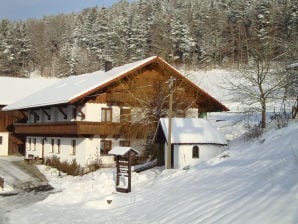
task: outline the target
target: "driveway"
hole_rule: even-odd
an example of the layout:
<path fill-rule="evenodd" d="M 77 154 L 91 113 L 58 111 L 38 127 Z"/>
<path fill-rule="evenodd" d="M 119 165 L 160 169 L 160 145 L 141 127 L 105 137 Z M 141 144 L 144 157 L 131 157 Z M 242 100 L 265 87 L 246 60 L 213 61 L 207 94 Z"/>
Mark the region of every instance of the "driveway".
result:
<path fill-rule="evenodd" d="M 4 191 L 0 191 L 0 224 L 8 224 L 9 220 L 7 219 L 6 214 L 13 210 L 35 203 L 44 199 L 48 196 L 50 192 L 44 190 L 50 190 L 52 189 L 45 177 L 41 174 L 34 164 L 27 163 L 22 157 L 14 156 L 9 156 L 7 157 L 0 157 L 0 175 L 4 180 L 5 184 Z M 15 195 L 8 196 L 11 191 L 7 192 L 6 186 L 10 191 L 13 187 L 13 192 Z"/>
<path fill-rule="evenodd" d="M 46 184 L 47 182 L 46 178 L 44 177 L 34 165 L 25 161 L 24 160 L 22 156 L 10 156 L 6 157 L 0 157 L 0 175 L 8 185 L 12 186 L 16 190 L 23 190 L 30 187 L 35 187 L 37 186 Z"/>

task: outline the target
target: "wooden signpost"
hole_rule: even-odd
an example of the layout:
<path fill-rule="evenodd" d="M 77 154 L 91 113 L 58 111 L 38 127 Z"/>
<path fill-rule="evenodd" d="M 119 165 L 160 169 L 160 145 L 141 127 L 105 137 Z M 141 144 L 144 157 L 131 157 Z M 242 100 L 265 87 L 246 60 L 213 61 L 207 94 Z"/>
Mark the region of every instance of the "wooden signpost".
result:
<path fill-rule="evenodd" d="M 128 193 L 131 192 L 131 170 L 132 162 L 134 157 L 139 155 L 138 151 L 130 147 L 115 147 L 108 153 L 115 155 L 116 163 L 116 191 L 124 193 Z"/>

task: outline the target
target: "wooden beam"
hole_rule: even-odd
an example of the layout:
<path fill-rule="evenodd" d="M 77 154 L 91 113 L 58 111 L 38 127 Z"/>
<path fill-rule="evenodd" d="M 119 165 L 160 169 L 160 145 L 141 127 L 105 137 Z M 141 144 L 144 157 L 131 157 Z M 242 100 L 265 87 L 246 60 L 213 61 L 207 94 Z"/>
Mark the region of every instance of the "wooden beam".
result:
<path fill-rule="evenodd" d="M 34 120 L 36 123 L 36 120 L 40 120 L 39 115 L 33 110 L 31 110 L 30 113 L 34 114 L 34 118 L 35 116 Z"/>
<path fill-rule="evenodd" d="M 49 113 L 44 109 L 42 109 L 42 112 L 46 114 L 49 121 L 51 118 L 51 117 Z"/>
<path fill-rule="evenodd" d="M 77 111 L 80 115 L 81 116 L 81 120 L 84 120 L 86 117 L 85 113 L 82 111 L 82 107 L 77 107 Z"/>
<path fill-rule="evenodd" d="M 64 117 L 64 119 L 67 119 L 67 114 L 63 111 L 61 107 L 57 106 L 57 107 L 59 111 Z"/>

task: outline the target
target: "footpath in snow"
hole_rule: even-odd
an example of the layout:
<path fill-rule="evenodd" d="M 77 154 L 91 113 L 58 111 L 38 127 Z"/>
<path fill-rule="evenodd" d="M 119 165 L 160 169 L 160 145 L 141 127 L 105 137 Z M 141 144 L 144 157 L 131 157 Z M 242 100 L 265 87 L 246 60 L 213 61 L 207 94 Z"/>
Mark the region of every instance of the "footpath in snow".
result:
<path fill-rule="evenodd" d="M 62 224 L 85 223 L 125 223 L 129 224 L 176 223 L 197 223 L 212 224 L 255 223 L 270 224 L 274 223 L 291 224 L 298 223 L 298 140 L 297 136 L 298 130 L 298 124 L 296 123 L 282 129 L 269 131 L 260 139 L 250 142 L 246 142 L 239 140 L 232 141 L 230 149 L 219 156 L 205 163 L 200 164 L 187 170 L 166 170 L 162 168 L 156 168 L 140 173 L 133 173 L 132 192 L 128 194 L 115 193 L 114 189 L 115 169 L 102 169 L 81 177 L 59 176 L 57 171 L 44 166 L 39 166 L 57 192 L 48 196 L 45 200 L 26 207 L 15 210 L 10 213 L 6 217 L 10 224 Z"/>

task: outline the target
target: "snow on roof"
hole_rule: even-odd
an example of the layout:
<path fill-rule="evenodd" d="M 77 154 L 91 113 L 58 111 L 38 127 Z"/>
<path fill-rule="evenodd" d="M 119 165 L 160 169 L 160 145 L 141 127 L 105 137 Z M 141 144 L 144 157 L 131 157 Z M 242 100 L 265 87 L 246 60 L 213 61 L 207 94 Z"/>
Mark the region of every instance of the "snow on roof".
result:
<path fill-rule="evenodd" d="M 199 144 L 221 144 L 225 145 L 227 142 L 224 136 L 214 127 L 205 119 L 193 118 L 172 118 L 172 126 L 171 143 L 174 144 L 184 143 Z M 161 118 L 159 122 L 163 130 L 166 139 L 168 142 L 168 118 Z"/>
<path fill-rule="evenodd" d="M 106 72 L 104 71 L 98 71 L 81 75 L 75 76 L 71 76 L 55 83 L 33 94 L 3 108 L 3 110 L 13 110 L 30 108 L 37 107 L 67 103 L 74 99 L 107 83 L 144 64 L 158 57 L 154 56 L 146 59 L 114 68 Z"/>
<path fill-rule="evenodd" d="M 6 105 L 10 104 L 39 90 L 57 81 L 57 79 L 37 78 L 26 78 L 4 77 L 0 77 L 0 105 Z"/>
<path fill-rule="evenodd" d="M 126 154 L 131 150 L 133 151 L 138 155 L 140 154 L 139 151 L 133 148 L 129 147 L 113 147 L 115 148 L 111 148 L 113 149 L 109 151 L 108 154 L 114 155 L 118 155 L 123 156 Z"/>

